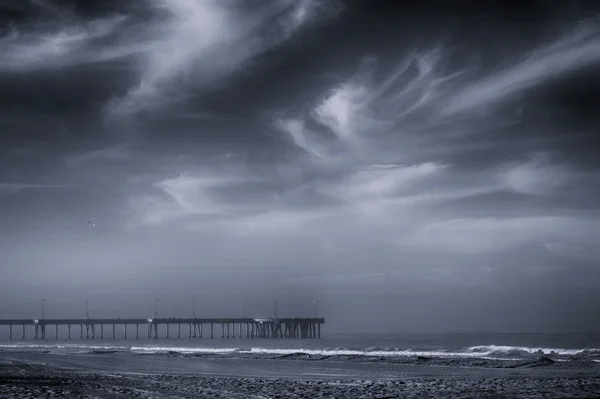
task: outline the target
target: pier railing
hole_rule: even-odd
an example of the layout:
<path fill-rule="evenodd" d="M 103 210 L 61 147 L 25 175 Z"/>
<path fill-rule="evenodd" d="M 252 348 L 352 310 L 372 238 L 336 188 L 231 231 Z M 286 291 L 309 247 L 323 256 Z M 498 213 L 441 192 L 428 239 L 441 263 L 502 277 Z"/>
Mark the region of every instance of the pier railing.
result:
<path fill-rule="evenodd" d="M 21 339 L 27 339 L 27 327 L 33 328 L 33 339 L 48 340 L 48 330 L 54 328 L 54 339 L 59 340 L 59 327 L 67 328 L 65 340 L 72 340 L 72 327 L 79 328 L 79 339 L 91 339 L 120 338 L 140 338 L 140 326 L 142 326 L 142 336 L 147 334 L 147 338 L 182 338 L 182 325 L 184 336 L 186 332 L 189 338 L 212 338 L 219 337 L 219 330 L 220 325 L 220 338 L 275 339 L 319 339 L 321 335 L 321 325 L 325 323 L 324 318 L 305 318 L 296 317 L 292 318 L 154 318 L 148 319 L 136 318 L 98 319 L 94 318 L 74 319 L 0 319 L 0 326 L 9 326 L 9 339 L 13 339 L 13 327 L 21 327 L 22 332 Z M 105 326 L 109 327 L 109 331 L 105 331 Z M 117 325 L 121 331 L 117 334 Z M 135 329 L 128 331 L 128 326 Z"/>

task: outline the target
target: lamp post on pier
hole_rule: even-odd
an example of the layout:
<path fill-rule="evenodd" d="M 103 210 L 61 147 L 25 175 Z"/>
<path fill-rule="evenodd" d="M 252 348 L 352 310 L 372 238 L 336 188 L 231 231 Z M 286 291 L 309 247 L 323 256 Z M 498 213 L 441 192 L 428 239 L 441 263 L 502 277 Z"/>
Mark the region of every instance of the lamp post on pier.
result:
<path fill-rule="evenodd" d="M 246 307 L 247 303 L 245 299 L 243 302 L 243 318 L 246 319 Z"/>
<path fill-rule="evenodd" d="M 158 305 L 159 299 L 156 299 L 155 302 L 155 319 L 159 318 L 158 317 Z"/>
<path fill-rule="evenodd" d="M 195 299 L 191 302 L 193 302 L 193 317 L 195 320 L 196 316 L 196 301 Z"/>
<path fill-rule="evenodd" d="M 44 320 L 45 318 L 45 298 L 42 298 L 41 301 L 41 319 Z"/>
<path fill-rule="evenodd" d="M 319 300 L 317 300 L 312 303 L 315 305 L 314 312 L 314 317 L 318 317 L 318 312 Z"/>
<path fill-rule="evenodd" d="M 85 319 L 88 319 L 89 317 L 88 308 L 89 302 L 90 301 L 86 299 L 85 304 Z"/>
<path fill-rule="evenodd" d="M 276 300 L 273 301 L 274 307 L 274 318 L 278 318 L 278 301 Z"/>

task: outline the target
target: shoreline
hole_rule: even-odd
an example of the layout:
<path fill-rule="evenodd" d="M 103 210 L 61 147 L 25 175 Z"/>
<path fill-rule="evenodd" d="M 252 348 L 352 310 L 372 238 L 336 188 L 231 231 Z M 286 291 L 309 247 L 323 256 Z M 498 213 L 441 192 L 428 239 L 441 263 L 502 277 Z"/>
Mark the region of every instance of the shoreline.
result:
<path fill-rule="evenodd" d="M 595 398 L 600 390 L 600 377 L 590 378 L 569 377 L 549 378 L 490 378 L 472 375 L 460 379 L 437 377 L 390 380 L 334 380 L 240 377 L 114 373 L 86 373 L 69 371 L 27 370 L 9 372 L 0 371 L 0 397 L 8 399 L 27 398 L 179 398 L 220 398 L 225 399 L 248 398 L 260 399 L 273 398 L 414 398 L 432 397 L 455 398 L 575 398 Z"/>
<path fill-rule="evenodd" d="M 104 354 L 100 355 L 61 355 L 26 352 L 0 353 L 0 398 L 53 398 L 235 398 L 414 398 L 429 397 L 462 398 L 466 397 L 481 398 L 515 397 L 524 398 L 593 398 L 600 392 L 600 370 L 595 367 L 568 367 L 558 364 L 523 369 L 460 367 L 427 365 L 383 364 L 361 362 L 288 360 L 270 359 L 197 359 L 186 357 L 145 356 Z"/>

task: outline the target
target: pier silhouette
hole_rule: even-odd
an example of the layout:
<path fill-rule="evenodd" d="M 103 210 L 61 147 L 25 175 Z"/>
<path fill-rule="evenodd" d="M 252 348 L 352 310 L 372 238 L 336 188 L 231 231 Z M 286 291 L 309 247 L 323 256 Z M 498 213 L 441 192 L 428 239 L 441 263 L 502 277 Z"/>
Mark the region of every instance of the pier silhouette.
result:
<path fill-rule="evenodd" d="M 286 318 L 149 318 L 115 318 L 102 319 L 98 318 L 46 319 L 0 319 L 0 326 L 9 326 L 9 339 L 13 339 L 13 329 L 21 327 L 20 339 L 27 339 L 27 330 L 33 330 L 33 339 L 48 340 L 54 326 L 54 339 L 59 340 L 59 327 L 66 327 L 66 340 L 71 340 L 79 334 L 79 339 L 117 339 L 140 338 L 140 331 L 149 338 L 182 338 L 182 328 L 189 338 L 219 338 L 218 329 L 220 325 L 220 338 L 275 339 L 319 339 L 321 335 L 321 325 L 325 323 L 324 318 L 315 317 L 307 318 L 296 317 Z M 117 338 L 117 326 L 121 327 L 119 333 Z M 76 334 L 71 334 L 74 328 Z M 109 330 L 104 330 L 107 325 Z"/>

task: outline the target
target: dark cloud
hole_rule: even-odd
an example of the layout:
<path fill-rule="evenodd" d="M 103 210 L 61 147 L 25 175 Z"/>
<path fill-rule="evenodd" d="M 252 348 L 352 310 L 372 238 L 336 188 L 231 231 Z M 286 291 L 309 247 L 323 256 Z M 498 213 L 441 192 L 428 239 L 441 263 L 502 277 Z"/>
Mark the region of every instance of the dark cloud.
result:
<path fill-rule="evenodd" d="M 107 313 L 119 311 L 118 299 L 128 300 L 130 313 L 143 312 L 156 295 L 175 313 L 194 296 L 205 302 L 220 297 L 211 312 L 229 314 L 246 298 L 258 312 L 268 312 L 275 295 L 287 312 L 309 312 L 316 297 L 334 328 L 350 327 L 351 312 L 363 312 L 386 329 L 415 324 L 430 330 L 469 329 L 477 325 L 492 329 L 586 329 L 598 325 L 577 308 L 592 310 L 600 277 L 593 266 L 600 257 L 596 244 L 600 226 L 598 210 L 598 74 L 600 66 L 599 10 L 595 2 L 461 2 L 460 8 L 448 2 L 279 0 L 273 2 L 150 0 L 99 2 L 34 0 L 1 2 L 0 9 L 0 236 L 2 295 L 18 298 L 24 310 L 30 297 L 63 298 L 63 307 L 86 296 L 104 304 Z M 402 318 L 388 320 L 371 311 L 375 308 L 400 311 Z"/>

